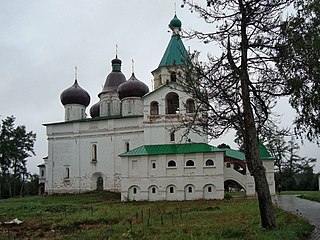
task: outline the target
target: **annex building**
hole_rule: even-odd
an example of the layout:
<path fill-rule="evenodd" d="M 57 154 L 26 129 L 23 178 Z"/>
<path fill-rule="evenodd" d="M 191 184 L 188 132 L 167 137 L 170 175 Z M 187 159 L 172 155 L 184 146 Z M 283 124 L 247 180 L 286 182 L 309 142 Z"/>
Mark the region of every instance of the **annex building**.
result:
<path fill-rule="evenodd" d="M 59 98 L 65 109 L 65 120 L 60 122 L 45 124 L 48 140 L 48 155 L 44 160 L 44 164 L 39 165 L 40 177 L 40 193 L 52 194 L 73 193 L 78 193 L 96 190 L 102 190 L 120 192 L 122 201 L 133 200 L 180 200 L 203 199 L 223 199 L 225 190 L 230 191 L 243 190 L 248 195 L 255 195 L 255 183 L 247 168 L 244 154 L 237 150 L 217 148 L 208 144 L 208 135 L 191 132 L 186 134 L 184 129 L 180 127 L 182 117 L 189 117 L 195 114 L 196 101 L 185 92 L 179 84 L 179 79 L 184 79 L 184 64 L 189 61 L 188 53 L 180 37 L 181 22 L 175 14 L 169 25 L 172 32 L 171 38 L 158 67 L 152 71 L 153 77 L 153 91 L 149 91 L 148 86 L 138 79 L 133 72 L 128 79 L 121 71 L 121 60 L 117 57 L 111 61 L 112 70 L 107 77 L 102 92 L 98 93 L 99 101 L 90 107 L 90 117 L 86 117 L 86 110 L 90 103 L 90 95 L 81 87 L 76 78 L 73 85 L 62 92 Z M 266 170 L 271 194 L 275 194 L 274 171 L 273 159 L 262 144 L 258 147 Z"/>

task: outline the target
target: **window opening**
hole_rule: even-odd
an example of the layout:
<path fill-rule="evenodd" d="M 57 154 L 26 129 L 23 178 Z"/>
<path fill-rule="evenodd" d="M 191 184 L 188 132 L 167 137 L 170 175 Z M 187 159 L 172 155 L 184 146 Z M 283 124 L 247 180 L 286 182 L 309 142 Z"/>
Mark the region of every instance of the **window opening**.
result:
<path fill-rule="evenodd" d="M 156 193 L 156 188 L 154 186 L 152 189 L 152 193 Z"/>
<path fill-rule="evenodd" d="M 171 92 L 166 95 L 166 114 L 177 114 L 179 110 L 179 97 L 177 93 Z"/>
<path fill-rule="evenodd" d="M 188 192 L 191 193 L 192 193 L 192 187 L 190 185 L 188 188 Z"/>
<path fill-rule="evenodd" d="M 188 99 L 186 103 L 186 109 L 187 113 L 194 113 L 195 111 L 195 104 L 193 99 Z"/>
<path fill-rule="evenodd" d="M 168 167 L 176 167 L 176 162 L 172 160 L 171 159 L 168 163 Z"/>
<path fill-rule="evenodd" d="M 173 141 L 171 142 L 175 141 L 175 132 L 171 132 L 170 135 L 170 141 Z"/>
<path fill-rule="evenodd" d="M 214 164 L 213 160 L 209 159 L 207 160 L 205 165 L 208 166 L 213 166 Z"/>
<path fill-rule="evenodd" d="M 186 166 L 194 166 L 194 161 L 190 160 L 189 159 L 186 163 Z"/>
<path fill-rule="evenodd" d="M 110 116 L 111 114 L 111 105 L 109 101 L 107 104 L 107 115 Z"/>
<path fill-rule="evenodd" d="M 68 179 L 70 178 L 70 171 L 69 167 L 66 167 L 65 172 L 65 178 Z"/>
<path fill-rule="evenodd" d="M 137 188 L 133 188 L 133 194 L 137 194 Z"/>
<path fill-rule="evenodd" d="M 152 164 L 152 168 L 155 169 L 156 167 L 156 163 L 154 161 Z"/>
<path fill-rule="evenodd" d="M 130 149 L 130 145 L 129 142 L 126 142 L 125 145 L 125 150 L 127 153 Z"/>
<path fill-rule="evenodd" d="M 176 72 L 173 72 L 173 70 L 170 74 L 170 79 L 172 82 L 176 82 L 177 79 Z"/>
<path fill-rule="evenodd" d="M 97 146 L 98 145 L 94 144 L 92 146 L 92 161 L 97 161 Z"/>
<path fill-rule="evenodd" d="M 212 187 L 210 185 L 208 188 L 208 192 L 212 192 Z"/>
<path fill-rule="evenodd" d="M 159 115 L 159 106 L 158 102 L 155 101 L 151 103 L 150 106 L 150 115 Z"/>
<path fill-rule="evenodd" d="M 170 193 L 174 193 L 174 187 L 171 186 L 169 189 Z"/>

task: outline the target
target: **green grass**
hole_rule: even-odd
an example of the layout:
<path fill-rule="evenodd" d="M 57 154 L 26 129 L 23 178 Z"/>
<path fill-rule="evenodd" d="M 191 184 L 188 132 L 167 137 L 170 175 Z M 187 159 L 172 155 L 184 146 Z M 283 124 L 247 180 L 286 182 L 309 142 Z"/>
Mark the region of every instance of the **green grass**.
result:
<path fill-rule="evenodd" d="M 289 195 L 299 195 L 299 197 L 310 200 L 318 202 L 320 202 L 320 191 L 285 191 L 280 194 Z"/>
<path fill-rule="evenodd" d="M 274 230 L 265 230 L 260 227 L 260 220 L 257 199 L 233 198 L 221 201 L 215 200 L 210 201 L 200 200 L 196 201 L 168 202 L 136 202 L 120 203 L 118 195 L 108 193 L 93 193 L 87 194 L 60 196 L 42 196 L 0 200 L 0 221 L 7 221 L 16 218 L 25 222 L 21 225 L 8 227 L 0 224 L 0 239 L 121 239 L 183 239 L 288 239 L 303 239 L 314 229 L 306 221 L 295 215 L 290 214 L 279 209 L 275 209 L 278 228 Z"/>

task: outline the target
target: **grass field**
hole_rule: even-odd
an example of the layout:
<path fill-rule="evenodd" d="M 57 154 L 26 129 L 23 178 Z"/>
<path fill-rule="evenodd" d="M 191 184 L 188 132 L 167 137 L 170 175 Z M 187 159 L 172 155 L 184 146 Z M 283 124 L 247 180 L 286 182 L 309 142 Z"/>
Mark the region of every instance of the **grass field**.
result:
<path fill-rule="evenodd" d="M 313 201 L 320 202 L 320 191 L 285 191 L 280 194 L 289 195 L 299 195 L 299 197 L 306 199 L 312 200 Z"/>
<path fill-rule="evenodd" d="M 0 200 L 0 222 L 8 221 L 17 218 L 23 221 L 23 224 L 14 226 L 8 225 L 0 225 L 0 239 L 140 239 L 171 239 L 253 239 L 302 239 L 314 229 L 307 222 L 296 216 L 276 208 L 276 216 L 278 228 L 274 230 L 265 230 L 260 227 L 260 218 L 256 199 L 233 198 L 220 201 L 216 200 L 208 201 L 203 200 L 176 202 L 138 202 L 120 203 L 118 195 L 104 192 L 100 193 L 60 196 L 41 196 Z"/>

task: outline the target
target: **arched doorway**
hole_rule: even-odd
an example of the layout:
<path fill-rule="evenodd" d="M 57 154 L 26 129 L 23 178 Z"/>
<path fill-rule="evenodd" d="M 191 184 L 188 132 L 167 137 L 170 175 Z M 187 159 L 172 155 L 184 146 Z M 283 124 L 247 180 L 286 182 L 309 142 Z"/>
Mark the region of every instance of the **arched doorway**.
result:
<path fill-rule="evenodd" d="M 231 180 L 226 180 L 224 183 L 224 188 L 225 192 L 245 192 L 245 188 L 239 183 L 237 181 Z"/>
<path fill-rule="evenodd" d="M 100 175 L 97 179 L 97 185 L 96 190 L 99 191 L 103 191 L 104 189 L 103 183 L 103 179 Z"/>

